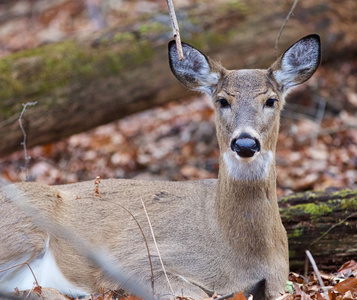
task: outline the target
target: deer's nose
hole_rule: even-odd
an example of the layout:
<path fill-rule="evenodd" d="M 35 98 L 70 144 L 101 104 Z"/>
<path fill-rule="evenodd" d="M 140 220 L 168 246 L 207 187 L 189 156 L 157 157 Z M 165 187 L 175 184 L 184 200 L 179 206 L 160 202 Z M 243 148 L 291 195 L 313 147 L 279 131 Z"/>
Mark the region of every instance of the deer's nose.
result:
<path fill-rule="evenodd" d="M 248 134 L 242 133 L 239 137 L 232 140 L 231 143 L 231 147 L 232 151 L 236 152 L 240 157 L 245 158 L 252 157 L 255 153 L 260 151 L 260 144 L 259 140 L 253 137 Z"/>

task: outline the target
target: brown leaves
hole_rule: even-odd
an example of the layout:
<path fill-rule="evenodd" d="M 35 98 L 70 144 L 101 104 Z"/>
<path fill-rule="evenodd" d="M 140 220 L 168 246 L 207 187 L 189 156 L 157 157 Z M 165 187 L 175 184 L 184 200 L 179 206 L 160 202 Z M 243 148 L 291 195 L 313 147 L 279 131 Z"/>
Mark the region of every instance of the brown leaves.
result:
<path fill-rule="evenodd" d="M 277 175 L 278 191 L 280 195 L 289 193 L 289 189 L 294 192 L 310 190 L 324 190 L 328 188 L 345 188 L 349 186 L 354 187 L 357 185 L 357 132 L 354 128 L 357 119 L 355 114 L 342 111 L 339 116 L 333 116 L 326 114 L 319 129 L 313 121 L 306 119 L 301 119 L 294 122 L 290 120 L 283 120 L 283 126 L 279 136 L 277 148 Z"/>
<path fill-rule="evenodd" d="M 326 274 L 322 272 L 320 274 L 328 291 L 329 300 L 357 300 L 357 278 L 353 276 L 357 274 L 357 263 L 352 260 L 343 265 L 336 274 Z M 326 300 L 320 286 L 317 281 L 317 276 L 313 274 L 304 280 L 303 276 L 292 272 L 289 276 L 289 280 L 292 282 L 294 289 L 293 299 L 288 300 L 298 300 L 302 299 L 311 300 Z M 284 295 L 278 299 L 280 300 L 286 300 Z"/>
<path fill-rule="evenodd" d="M 320 271 L 320 274 L 328 291 L 328 299 L 325 298 L 320 286 L 318 283 L 316 275 L 312 274 L 304 280 L 304 276 L 296 273 L 290 273 L 289 278 L 289 284 L 294 288 L 292 292 L 283 294 L 275 300 L 357 300 L 357 271 L 357 263 L 353 260 L 347 262 L 340 268 L 336 274 L 327 274 Z M 85 297 L 85 300 L 110 300 L 115 299 L 140 300 L 140 298 L 126 294 L 122 291 L 103 290 L 99 295 L 94 295 Z M 36 286 L 32 292 L 41 295 L 50 299 L 52 295 L 58 295 L 57 299 L 67 300 L 68 298 L 62 295 L 56 290 L 49 288 L 43 288 Z M 223 296 L 215 296 L 207 300 L 219 299 L 240 300 L 255 300 L 251 294 L 248 298 L 244 297 L 243 291 L 233 296 L 229 295 Z M 196 299 L 178 296 L 174 299 L 181 300 L 194 300 Z M 17 295 L 22 295 L 26 292 L 18 292 Z"/>

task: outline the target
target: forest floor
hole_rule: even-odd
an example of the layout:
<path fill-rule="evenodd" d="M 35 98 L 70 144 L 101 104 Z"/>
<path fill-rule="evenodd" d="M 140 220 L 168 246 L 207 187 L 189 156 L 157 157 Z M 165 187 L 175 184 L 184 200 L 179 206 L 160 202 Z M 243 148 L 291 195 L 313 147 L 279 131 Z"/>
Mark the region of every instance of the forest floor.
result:
<path fill-rule="evenodd" d="M 214 116 L 208 99 L 204 96 L 197 96 L 131 116 L 57 142 L 27 150 L 27 155 L 32 158 L 27 162 L 23 150 L 0 159 L 0 186 L 10 182 L 28 180 L 51 184 L 70 183 L 87 180 L 93 180 L 98 176 L 105 178 L 135 178 L 157 180 L 188 180 L 217 177 L 219 149 L 215 135 Z M 276 155 L 278 196 L 284 196 L 298 191 L 352 188 L 357 189 L 357 58 L 338 65 L 321 66 L 313 79 L 297 89 L 296 95 L 307 96 L 296 103 L 289 100 L 282 118 Z M 167 3 L 155 1 L 113 1 L 100 9 L 107 14 L 98 17 L 96 8 L 89 8 L 88 1 L 57 1 L 50 4 L 43 0 L 24 1 L 0 2 L 0 57 L 10 53 L 46 43 L 59 41 L 79 32 L 87 33 L 108 26 L 114 26 L 124 19 L 136 18 L 159 9 L 165 9 Z M 335 285 L 340 281 L 356 274 L 356 264 L 352 262 L 349 266 L 344 266 L 334 275 L 324 275 L 323 279 L 330 288 L 330 299 L 357 299 L 357 283 L 349 279 L 348 284 Z M 296 292 L 294 296 L 288 294 L 284 296 L 290 299 L 322 299 L 314 276 L 308 285 L 302 285 L 301 276 L 293 273 L 291 280 Z M 188 5 L 194 0 L 181 0 L 176 3 L 178 7 Z M 342 103 L 336 110 L 334 101 Z M 313 90 L 313 95 L 307 95 Z"/>

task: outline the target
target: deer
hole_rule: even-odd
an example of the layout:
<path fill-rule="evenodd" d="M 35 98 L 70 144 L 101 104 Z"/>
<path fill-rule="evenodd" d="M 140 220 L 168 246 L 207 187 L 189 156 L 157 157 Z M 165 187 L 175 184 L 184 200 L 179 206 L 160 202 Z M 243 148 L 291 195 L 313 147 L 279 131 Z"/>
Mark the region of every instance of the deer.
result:
<path fill-rule="evenodd" d="M 309 79 L 319 66 L 321 57 L 320 37 L 315 33 L 304 37 L 292 45 L 267 69 L 252 69 L 228 70 L 189 44 L 182 43 L 184 60 L 179 60 L 174 40 L 168 44 L 169 64 L 174 76 L 187 88 L 204 93 L 210 97 L 215 114 L 216 133 L 220 150 L 218 179 L 176 182 L 164 181 L 144 181 L 128 179 L 103 179 L 99 186 L 100 196 L 93 194 L 93 181 L 53 186 L 32 182 L 20 182 L 13 185 L 25 199 L 26 205 L 50 219 L 54 226 L 66 225 L 74 234 L 88 242 L 93 249 L 104 249 L 131 277 L 135 284 L 139 284 L 149 291 L 151 287 L 151 277 L 147 251 L 137 225 L 122 207 L 131 212 L 141 226 L 146 237 L 151 256 L 155 295 L 161 299 L 171 299 L 178 295 L 198 299 L 205 299 L 216 293 L 220 295 L 243 292 L 245 296 L 253 295 L 253 299 L 275 299 L 283 293 L 289 270 L 288 244 L 286 231 L 282 224 L 277 201 L 275 154 L 281 115 L 287 94 L 295 87 Z M 104 289 L 118 290 L 124 287 L 82 254 L 65 238 L 56 236 L 43 224 L 36 222 L 34 214 L 29 214 L 3 188 L 0 193 L 1 216 L 0 223 L 0 270 L 25 261 L 31 266 L 39 284 L 44 287 L 52 287 L 72 297 L 94 293 Z M 20 266 L 0 272 L 0 291 L 11 292 L 15 288 L 22 290 L 33 288 L 34 279 L 27 266 Z M 165 278 L 143 208 L 141 203 L 145 204 L 171 288 Z"/>

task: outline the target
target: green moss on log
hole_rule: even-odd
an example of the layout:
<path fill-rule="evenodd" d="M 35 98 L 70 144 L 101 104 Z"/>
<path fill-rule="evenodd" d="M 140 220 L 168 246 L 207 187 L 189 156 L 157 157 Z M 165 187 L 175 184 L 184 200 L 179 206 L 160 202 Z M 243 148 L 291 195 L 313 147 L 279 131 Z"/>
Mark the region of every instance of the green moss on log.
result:
<path fill-rule="evenodd" d="M 299 270 L 304 269 L 305 250 L 310 249 L 314 256 L 318 264 L 326 266 L 330 269 L 335 268 L 336 262 L 341 263 L 352 258 L 356 250 L 356 218 L 355 213 L 357 210 L 357 190 L 347 190 L 349 189 L 336 192 L 308 192 L 295 194 L 283 198 L 279 203 L 282 220 L 286 228 L 289 242 L 289 248 L 290 266 L 292 270 Z"/>
<path fill-rule="evenodd" d="M 357 191 L 347 189 L 327 195 L 322 192 L 312 192 L 298 193 L 291 196 L 283 197 L 280 201 L 280 212 L 283 219 L 288 220 L 297 217 L 301 217 L 303 216 L 313 222 L 318 217 L 329 214 L 334 211 L 338 211 L 342 212 L 347 211 L 357 211 Z"/>
<path fill-rule="evenodd" d="M 355 198 L 345 199 L 341 200 L 341 207 L 346 210 L 350 210 L 357 211 L 357 197 L 353 197 Z"/>
<path fill-rule="evenodd" d="M 291 195 L 283 197 L 280 200 L 281 203 L 286 203 L 289 201 L 294 200 L 301 199 L 305 201 L 309 201 L 313 199 L 317 199 L 320 196 L 324 194 L 324 192 L 314 191 L 306 191 L 308 192 L 300 193 L 295 193 Z"/>
<path fill-rule="evenodd" d="M 334 210 L 328 204 L 324 203 L 308 203 L 304 204 L 299 204 L 291 207 L 287 210 L 283 210 L 283 216 L 288 219 L 294 216 L 307 215 L 312 221 L 316 218 L 325 214 L 331 213 Z"/>
<path fill-rule="evenodd" d="M 48 45 L 12 54 L 0 60 L 0 103 L 0 109 L 4 119 L 8 118 L 21 110 L 21 103 L 42 98 L 47 94 L 53 93 L 55 89 L 67 86 L 72 83 L 89 81 L 96 78 L 103 78 L 118 74 L 130 68 L 133 68 L 151 59 L 154 51 L 151 46 L 146 42 L 135 41 L 131 35 L 127 34 L 115 34 L 113 43 L 117 43 L 117 45 L 106 48 L 104 42 L 94 47 L 86 45 L 82 45 L 73 41 L 67 41 Z M 17 107 L 13 105 L 14 100 L 19 103 Z M 52 102 L 52 97 L 48 97 L 48 101 Z M 117 40 L 126 41 L 118 44 Z"/>

